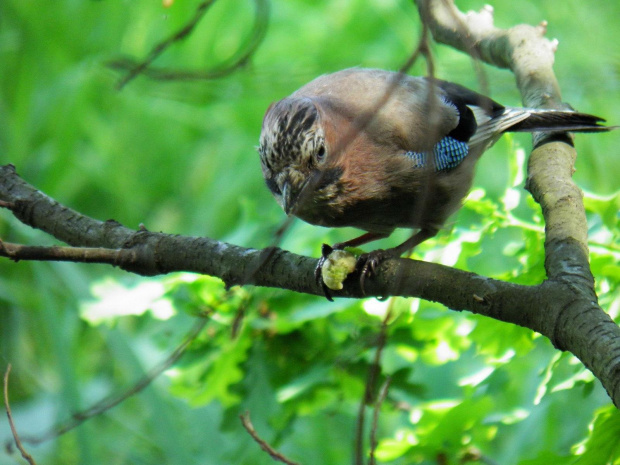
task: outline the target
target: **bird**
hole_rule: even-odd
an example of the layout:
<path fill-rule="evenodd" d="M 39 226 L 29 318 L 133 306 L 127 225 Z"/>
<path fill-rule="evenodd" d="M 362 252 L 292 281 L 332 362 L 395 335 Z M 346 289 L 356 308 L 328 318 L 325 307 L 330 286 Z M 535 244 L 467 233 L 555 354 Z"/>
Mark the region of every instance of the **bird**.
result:
<path fill-rule="evenodd" d="M 488 97 L 458 84 L 430 77 L 418 77 L 379 69 L 351 68 L 318 77 L 268 108 L 263 119 L 258 148 L 262 172 L 266 185 L 286 214 L 297 217 L 310 224 L 328 227 L 353 227 L 365 231 L 359 236 L 330 246 L 325 243 L 317 269 L 318 280 L 320 267 L 332 250 L 359 246 L 389 236 L 397 227 L 416 230 L 407 240 L 392 248 L 374 250 L 359 256 L 360 284 L 364 294 L 364 280 L 376 273 L 378 265 L 386 259 L 399 257 L 438 233 L 450 216 L 460 208 L 472 185 L 476 163 L 482 154 L 506 132 L 551 132 L 560 140 L 570 140 L 565 132 L 603 132 L 614 128 L 602 125 L 605 119 L 571 110 L 552 110 L 504 106 Z M 327 298 L 331 300 L 327 288 L 323 286 Z"/>

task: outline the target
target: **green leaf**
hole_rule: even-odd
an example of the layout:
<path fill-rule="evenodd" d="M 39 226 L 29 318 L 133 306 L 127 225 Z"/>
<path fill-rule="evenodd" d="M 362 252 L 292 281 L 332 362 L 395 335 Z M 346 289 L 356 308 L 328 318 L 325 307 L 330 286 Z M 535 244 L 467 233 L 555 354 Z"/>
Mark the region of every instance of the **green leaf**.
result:
<path fill-rule="evenodd" d="M 534 459 L 520 460 L 517 465 L 551 465 L 549 464 L 558 465 L 569 465 L 574 464 L 574 457 L 570 456 L 562 456 L 555 453 L 549 451 L 545 451 L 538 456 Z M 592 462 L 593 465 L 596 462 Z"/>
<path fill-rule="evenodd" d="M 579 457 L 576 464 L 580 465 L 601 464 L 615 464 L 620 462 L 620 428 L 620 412 L 614 407 L 610 405 L 602 408 L 597 411 L 593 422 L 590 427 L 590 433 L 588 438 L 576 448 L 576 452 Z"/>
<path fill-rule="evenodd" d="M 601 218 L 605 226 L 610 230 L 618 231 L 620 228 L 620 217 L 618 213 L 620 210 L 620 191 L 619 191 L 613 195 L 607 196 L 601 196 L 591 193 L 585 193 L 583 200 L 586 210 L 598 214 Z"/>

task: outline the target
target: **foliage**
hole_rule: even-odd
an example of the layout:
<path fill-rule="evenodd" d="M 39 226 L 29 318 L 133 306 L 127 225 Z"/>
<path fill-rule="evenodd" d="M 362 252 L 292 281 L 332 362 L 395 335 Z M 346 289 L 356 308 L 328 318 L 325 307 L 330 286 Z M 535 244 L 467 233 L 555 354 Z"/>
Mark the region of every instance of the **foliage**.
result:
<path fill-rule="evenodd" d="M 209 312 L 208 323 L 180 361 L 143 392 L 59 438 L 27 448 L 42 463 L 138 463 L 273 464 L 244 430 L 237 416 L 248 409 L 257 432 L 281 452 L 302 464 L 350 462 L 359 407 L 378 348 L 382 321 L 388 316 L 380 373 L 372 393 L 389 377 L 390 389 L 379 415 L 377 459 L 381 463 L 406 464 L 416 463 L 587 464 L 620 463 L 617 441 L 619 418 L 599 384 L 571 355 L 559 353 L 548 341 L 528 330 L 416 300 L 326 302 L 319 298 L 266 289 L 226 289 L 212 278 L 180 274 L 147 280 L 97 265 L 0 262 L 0 344 L 3 360 L 14 365 L 9 394 L 20 435 L 37 435 L 104 397 L 127 389 L 176 347 L 199 315 Z M 105 62 L 120 56 L 146 56 L 152 46 L 189 21 L 198 2 L 176 2 L 168 9 L 152 2 L 6 0 L 0 4 L 0 151 L 3 163 L 13 163 L 27 181 L 69 206 L 91 216 L 173 233 L 209 236 L 246 246 L 269 246 L 284 216 L 264 188 L 254 148 L 266 106 L 323 72 L 359 65 L 395 69 L 406 59 L 420 32 L 415 8 L 405 0 L 273 1 L 267 38 L 247 65 L 227 78 L 205 82 L 158 82 L 139 77 L 119 92 L 114 87 L 119 76 L 105 67 Z M 449 229 L 416 250 L 416 257 L 523 284 L 543 281 L 543 226 L 539 210 L 522 187 L 529 140 L 522 135 L 504 138 L 481 160 L 475 189 Z M 549 34 L 560 39 L 556 70 L 566 99 L 575 107 L 620 122 L 618 55 L 600 52 L 618 41 L 615 23 L 620 6 L 613 2 L 587 4 L 573 0 L 498 2 L 494 3 L 498 26 L 549 21 Z M 585 203 L 590 227 L 591 261 L 602 306 L 617 318 L 620 311 L 620 205 L 613 135 L 578 136 L 577 182 L 586 189 Z M 155 63 L 171 67 L 207 67 L 228 60 L 246 38 L 252 21 L 250 0 L 218 0 L 189 39 L 174 46 Z M 299 253 L 318 256 L 320 244 L 350 238 L 353 230 L 330 231 L 295 222 L 280 246 Z M 469 59 L 439 45 L 434 48 L 438 76 L 478 88 Z M 5 212 L 0 215 L 0 239 L 30 244 L 49 244 L 49 236 L 25 228 Z M 493 97 L 507 104 L 518 104 L 511 74 L 486 69 Z M 461 9 L 482 7 L 481 2 L 459 1 Z M 9 438 L 8 424 L 0 424 L 0 438 Z M 424 73 L 421 62 L 411 72 Z M 4 454 L 0 463 L 15 462 Z"/>

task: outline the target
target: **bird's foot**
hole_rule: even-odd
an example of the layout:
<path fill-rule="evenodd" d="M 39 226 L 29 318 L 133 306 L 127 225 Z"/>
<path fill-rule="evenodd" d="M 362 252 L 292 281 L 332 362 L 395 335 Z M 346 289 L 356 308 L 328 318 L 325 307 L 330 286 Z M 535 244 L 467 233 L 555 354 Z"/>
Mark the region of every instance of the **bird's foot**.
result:
<path fill-rule="evenodd" d="M 400 255 L 394 253 L 394 249 L 378 249 L 361 255 L 358 259 L 356 268 L 360 271 L 360 287 L 362 295 L 366 295 L 365 284 L 366 279 L 371 277 L 376 274 L 378 266 L 385 260 Z"/>
<path fill-rule="evenodd" d="M 357 270 L 359 273 L 359 282 L 362 295 L 366 295 L 365 286 L 366 279 L 376 275 L 378 267 L 384 260 L 391 258 L 397 257 L 401 254 L 395 249 L 380 249 L 367 253 L 362 254 L 356 260 L 355 256 L 339 247 L 337 243 L 333 247 L 323 243 L 322 248 L 322 255 L 315 268 L 315 280 L 322 288 L 324 295 L 329 301 L 333 301 L 331 290 L 339 290 L 343 288 L 343 282 L 350 273 Z"/>
<path fill-rule="evenodd" d="M 321 285 L 324 294 L 327 299 L 331 301 L 332 299 L 330 290 L 342 290 L 344 286 L 344 282 L 351 273 L 355 271 L 357 260 L 356 256 L 349 252 L 344 250 L 337 244 L 333 247 L 325 244 L 322 247 L 322 256 L 319 260 L 315 269 L 315 278 L 317 283 Z"/>

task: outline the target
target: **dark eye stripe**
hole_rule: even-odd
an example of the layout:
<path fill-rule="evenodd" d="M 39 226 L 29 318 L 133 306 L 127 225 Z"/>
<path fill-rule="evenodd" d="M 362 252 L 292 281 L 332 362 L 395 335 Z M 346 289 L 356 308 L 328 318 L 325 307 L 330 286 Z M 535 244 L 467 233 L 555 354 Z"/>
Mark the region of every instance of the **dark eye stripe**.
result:
<path fill-rule="evenodd" d="M 317 176 L 316 186 L 315 189 L 318 190 L 323 189 L 327 187 L 332 184 L 334 184 L 339 181 L 343 173 L 343 169 L 339 167 L 335 168 L 330 168 L 320 172 Z"/>
<path fill-rule="evenodd" d="M 275 195 L 281 195 L 281 192 L 276 182 L 271 178 L 266 178 L 265 181 L 267 186 L 271 192 Z"/>

